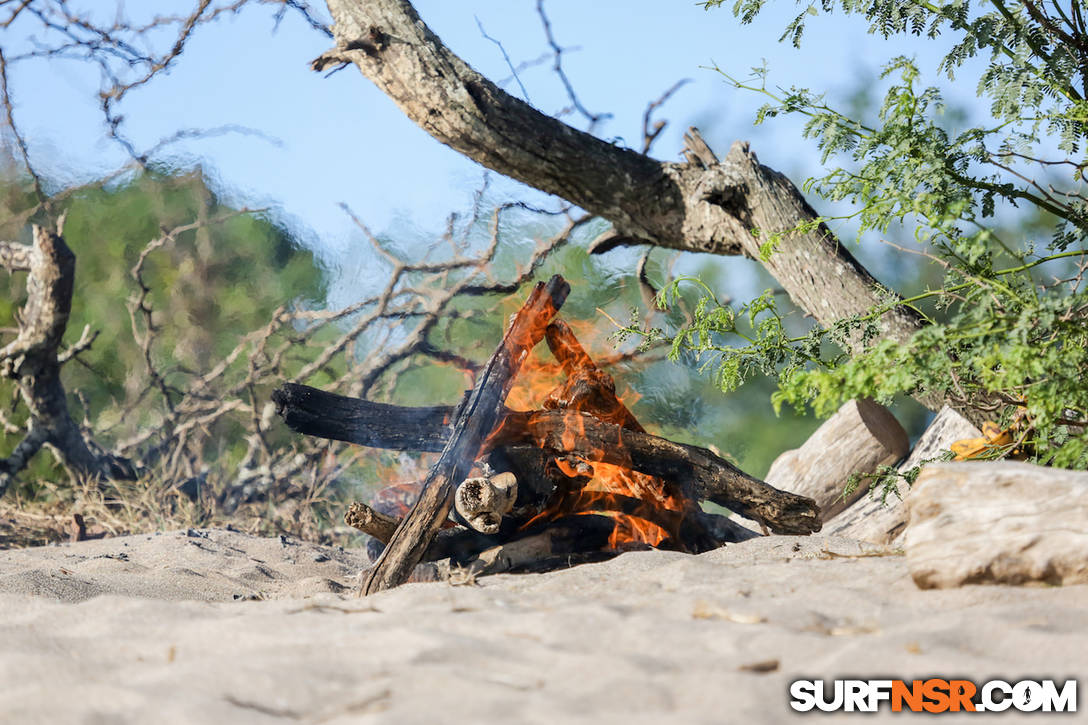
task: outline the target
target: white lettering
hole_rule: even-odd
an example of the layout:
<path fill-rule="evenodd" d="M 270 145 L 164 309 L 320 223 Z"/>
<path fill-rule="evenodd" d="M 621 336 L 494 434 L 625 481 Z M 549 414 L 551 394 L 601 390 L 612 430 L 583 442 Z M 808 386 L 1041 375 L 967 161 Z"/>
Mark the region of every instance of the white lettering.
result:
<path fill-rule="evenodd" d="M 1048 712 L 1054 711 L 1061 712 L 1077 712 L 1077 680 L 1068 680 L 1064 683 L 1060 694 L 1053 680 L 1043 680 L 1041 684 L 1043 699 L 1043 711 Z"/>
<path fill-rule="evenodd" d="M 866 712 L 875 712 L 879 710 L 880 703 L 884 701 L 890 701 L 891 693 L 893 682 L 890 680 L 869 680 L 870 687 L 868 697 L 867 707 Z"/>
<path fill-rule="evenodd" d="M 1012 705 L 1011 695 L 1012 693 L 1012 688 L 1010 684 L 1004 681 L 998 680 L 992 680 L 984 685 L 981 691 L 981 704 L 976 707 L 977 710 L 998 712 L 1006 710 Z M 996 691 L 1002 693 L 1001 699 L 995 700 L 993 696 Z"/>
<path fill-rule="evenodd" d="M 816 687 L 814 681 L 798 680 L 791 684 L 790 688 L 790 692 L 792 699 L 790 703 L 791 707 L 796 711 L 805 712 L 812 710 L 816 703 Z"/>
<path fill-rule="evenodd" d="M 836 711 L 842 707 L 845 699 L 844 692 L 844 684 L 842 680 L 835 680 L 833 684 L 833 689 L 834 697 L 829 702 L 825 688 L 827 683 L 824 681 L 817 681 L 818 692 L 816 705 L 821 711 L 828 712 Z"/>

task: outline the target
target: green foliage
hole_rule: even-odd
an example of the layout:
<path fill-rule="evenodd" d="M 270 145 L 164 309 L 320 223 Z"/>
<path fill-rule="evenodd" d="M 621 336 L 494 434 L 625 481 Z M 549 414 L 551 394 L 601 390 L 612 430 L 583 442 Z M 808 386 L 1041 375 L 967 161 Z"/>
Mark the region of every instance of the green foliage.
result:
<path fill-rule="evenodd" d="M 805 117 L 804 135 L 819 147 L 826 172 L 807 181 L 804 189 L 831 201 L 845 201 L 859 235 L 911 228 L 919 250 L 903 249 L 941 265 L 943 282 L 905 300 L 888 295 L 888 303 L 861 317 L 841 321 L 834 329 L 787 335 L 765 296 L 742 308 L 750 334 L 737 329 L 738 312 L 715 302 L 709 288 L 695 317 L 678 331 L 642 333 L 704 355 L 726 390 L 758 370 L 776 369 L 780 377 L 774 404 L 788 403 L 826 415 L 847 399 L 868 396 L 885 402 L 898 394 L 932 391 L 997 421 L 1019 414 L 1026 420 L 1017 443 L 1039 462 L 1075 468 L 1088 468 L 1088 299 L 1084 286 L 1088 200 L 1084 187 L 1088 78 L 1088 35 L 1079 4 L 989 1 L 974 8 L 966 2 L 824 0 L 806 5 L 781 36 L 800 46 L 806 25 L 815 16 L 835 9 L 864 16 L 873 34 L 951 38 L 952 46 L 936 70 L 951 80 L 986 63 L 977 78 L 977 95 L 989 102 L 989 121 L 954 130 L 939 88 L 922 84 L 922 73 L 914 59 L 896 56 L 885 65 L 882 77 L 888 88 L 872 117 L 843 113 L 810 89 L 769 89 L 766 69 L 757 67 L 746 81 L 722 73 L 731 84 L 769 98 L 756 117 L 757 124 L 789 113 Z M 857 331 L 872 339 L 880 315 L 899 303 L 914 308 L 930 324 L 906 343 L 884 341 L 849 359 L 827 344 Z M 739 0 L 732 8 L 743 23 L 754 21 L 766 0 Z M 1011 238 L 1003 228 L 1016 218 L 1027 221 L 1023 238 Z M 782 236 L 765 241 L 764 254 L 772 254 Z M 1041 222 L 1048 236 L 1035 238 Z"/>
<path fill-rule="evenodd" d="M 126 304 L 140 292 L 131 272 L 145 246 L 168 230 L 185 225 L 216 220 L 180 234 L 148 255 L 142 273 L 154 326 L 153 362 L 163 371 L 168 384 L 184 387 L 183 381 L 195 373 L 202 374 L 229 353 L 246 334 L 269 323 L 275 309 L 290 299 L 323 300 L 325 283 L 310 253 L 298 247 L 286 230 L 256 215 L 238 215 L 209 189 L 199 171 L 178 177 L 152 172 L 115 186 L 90 186 L 73 195 L 66 203 L 65 237 L 77 256 L 76 286 L 69 335 L 77 336 L 85 324 L 101 334 L 93 347 L 81 360 L 86 364 L 70 371 L 73 389 L 83 390 L 93 411 L 101 411 L 111 402 L 129 402 L 141 392 L 145 365 Z"/>
<path fill-rule="evenodd" d="M 64 343 L 72 345 L 86 328 L 97 335 L 90 348 L 64 366 L 63 379 L 73 416 L 90 429 L 101 444 L 109 446 L 153 431 L 151 443 L 171 438 L 171 427 L 161 428 L 194 387 L 210 406 L 228 406 L 239 397 L 262 407 L 271 389 L 272 380 L 240 385 L 254 367 L 254 357 L 240 354 L 226 363 L 229 354 L 254 332 L 267 326 L 285 302 L 324 299 L 324 279 L 310 252 L 300 249 L 286 230 L 259 216 L 239 213 L 216 197 L 199 171 L 178 175 L 150 171 L 118 183 L 89 185 L 66 193 L 61 202 L 67 212 L 63 235 L 77 257 L 73 306 Z M 225 478 L 246 451 L 242 421 L 227 415 L 208 419 L 201 433 Z M 25 212 L 36 204 L 17 177 L 1 185 L 5 234 L 29 242 Z M 0 314 L 8 321 L 6 334 L 14 334 L 13 315 L 25 298 L 25 274 L 0 275 Z M 38 454 L 21 478 L 27 494 L 65 477 L 52 456 Z M 0 399 L 11 403 L 3 415 L 16 426 L 23 426 L 27 413 L 10 381 L 1 381 Z M 222 363 L 224 372 L 201 391 L 196 381 Z M 4 456 L 23 438 L 21 431 L 0 437 Z M 141 278 L 147 289 L 140 307 L 141 286 L 132 270 L 143 257 Z M 176 483 L 175 473 L 155 472 L 163 484 Z M 298 369 L 303 361 L 285 354 L 287 369 Z M 190 230 L 170 235 L 169 230 L 186 227 Z"/>

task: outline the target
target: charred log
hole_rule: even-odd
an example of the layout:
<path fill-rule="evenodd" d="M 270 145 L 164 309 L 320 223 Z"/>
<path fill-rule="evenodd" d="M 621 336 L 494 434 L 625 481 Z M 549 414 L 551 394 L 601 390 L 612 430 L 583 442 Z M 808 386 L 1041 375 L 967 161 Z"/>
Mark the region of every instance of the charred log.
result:
<path fill-rule="evenodd" d="M 461 481 L 479 455 L 486 440 L 498 423 L 504 409 L 503 404 L 520 366 L 531 350 L 544 337 L 544 330 L 568 296 L 570 286 L 557 274 L 546 284 L 538 284 L 511 324 L 502 341 L 479 376 L 475 387 L 466 402 L 457 409 L 452 431 L 439 459 L 429 473 L 420 497 L 399 527 L 364 582 L 360 593 L 370 594 L 399 585 L 407 580 L 416 564 L 420 561 L 452 508 L 456 482 Z"/>
<path fill-rule="evenodd" d="M 398 450 L 441 451 L 450 437 L 453 408 L 445 406 L 406 408 L 347 397 L 308 386 L 287 382 L 271 395 L 277 411 L 291 430 L 304 434 L 361 445 Z"/>
<path fill-rule="evenodd" d="M 684 487 L 686 496 L 694 500 L 710 500 L 764 525 L 777 534 L 805 534 L 820 530 L 819 507 L 809 498 L 779 490 L 747 474 L 705 448 L 678 443 L 646 433 L 621 428 L 576 411 L 541 411 L 532 413 L 512 413 L 504 419 L 502 428 L 496 435 L 496 442 L 528 440 L 545 449 L 621 466 L 679 483 Z"/>
<path fill-rule="evenodd" d="M 676 443 L 660 437 L 603 422 L 591 415 L 572 411 L 555 410 L 529 413 L 505 411 L 500 429 L 493 435 L 490 445 L 505 451 L 530 445 L 554 454 L 570 454 L 591 460 L 625 466 L 644 473 L 674 481 L 688 482 L 686 492 L 694 500 L 709 500 L 765 525 L 776 533 L 804 534 L 820 530 L 819 508 L 811 499 L 779 490 L 747 474 L 705 448 Z M 439 428 L 434 422 L 451 413 L 451 408 L 427 408 L 436 411 L 430 425 L 421 426 L 421 444 Z M 385 426 L 406 411 L 404 418 L 419 421 L 418 409 L 390 406 L 389 416 L 377 425 Z M 368 434 L 373 440 L 385 437 L 385 427 Z M 357 401 L 359 410 L 370 409 L 367 401 Z M 401 437 L 399 441 L 407 447 L 413 443 L 409 438 Z M 578 435 L 563 435 L 573 429 Z"/>

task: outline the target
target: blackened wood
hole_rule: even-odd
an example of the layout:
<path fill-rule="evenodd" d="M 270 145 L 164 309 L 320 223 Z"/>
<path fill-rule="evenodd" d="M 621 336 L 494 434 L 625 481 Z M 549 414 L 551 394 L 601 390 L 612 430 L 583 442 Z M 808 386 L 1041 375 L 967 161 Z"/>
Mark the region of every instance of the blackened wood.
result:
<path fill-rule="evenodd" d="M 344 396 L 297 383 L 286 383 L 271 394 L 277 411 L 289 428 L 299 433 L 361 445 L 398 450 L 442 451 L 449 439 L 452 428 L 450 420 L 455 409 L 447 406 L 409 408 L 378 403 Z"/>
<path fill-rule="evenodd" d="M 533 347 L 543 338 L 545 329 L 565 300 L 570 288 L 564 279 L 556 274 L 548 283 L 539 283 L 513 320 L 502 341 L 485 366 L 468 400 L 458 408 L 451 435 L 439 459 L 429 473 L 420 497 L 395 533 L 382 555 L 370 571 L 361 589 L 361 594 L 370 594 L 402 584 L 420 561 L 451 509 L 456 485 L 464 478 L 503 414 L 505 399 L 517 373 Z"/>
<path fill-rule="evenodd" d="M 685 497 L 694 500 L 709 500 L 765 525 L 777 534 L 806 534 L 820 530 L 819 506 L 809 498 L 779 490 L 747 474 L 704 448 L 672 442 L 666 439 L 605 423 L 590 415 L 573 411 L 541 411 L 530 413 L 510 412 L 504 420 L 502 428 L 496 435 L 496 442 L 528 442 L 557 453 L 571 453 L 587 459 L 615 464 L 672 481 L 682 487 Z"/>
<path fill-rule="evenodd" d="M 621 551 L 610 548 L 609 543 L 616 523 L 610 517 L 596 514 L 583 514 L 559 518 L 525 530 L 519 537 L 468 556 L 452 557 L 450 564 L 473 576 L 518 571 L 545 571 L 591 561 L 601 561 L 616 556 Z"/>
<path fill-rule="evenodd" d="M 552 453 L 572 453 L 589 459 L 629 466 L 636 470 L 671 480 L 680 485 L 691 479 L 686 494 L 698 500 L 710 500 L 766 525 L 777 533 L 807 533 L 819 530 L 818 509 L 811 499 L 783 492 L 745 473 L 704 448 L 675 443 L 649 434 L 623 429 L 575 412 L 553 411 L 518 413 L 507 411 L 500 429 L 490 442 L 505 453 L 515 449 L 521 451 L 518 465 L 511 467 L 522 481 L 545 482 L 547 477 L 522 474 L 536 464 L 534 459 L 543 460 L 540 454 L 525 451 L 526 447 L 545 446 Z M 436 407 L 430 424 L 420 424 L 420 441 L 437 429 L 440 422 L 453 412 L 453 408 Z M 579 415 L 574 421 L 584 431 L 563 441 L 564 417 L 568 415 Z M 400 416 L 415 421 L 421 419 L 412 412 L 421 409 L 391 407 L 388 420 L 395 421 Z M 528 428 L 529 416 L 534 416 L 535 436 Z M 533 489 L 522 487 L 518 495 L 533 495 Z M 358 410 L 366 410 L 366 401 L 356 401 Z M 518 507 L 530 502 L 519 499 Z M 544 495 L 538 485 L 536 496 Z M 360 425 L 365 425 L 365 419 L 359 416 Z"/>
<path fill-rule="evenodd" d="M 519 445 L 517 446 L 503 446 L 495 449 L 488 456 L 489 465 L 496 472 L 510 471 L 516 475 L 519 482 L 517 495 L 512 516 L 526 520 L 542 508 L 555 490 L 556 482 L 552 474 L 554 455 L 535 446 Z"/>

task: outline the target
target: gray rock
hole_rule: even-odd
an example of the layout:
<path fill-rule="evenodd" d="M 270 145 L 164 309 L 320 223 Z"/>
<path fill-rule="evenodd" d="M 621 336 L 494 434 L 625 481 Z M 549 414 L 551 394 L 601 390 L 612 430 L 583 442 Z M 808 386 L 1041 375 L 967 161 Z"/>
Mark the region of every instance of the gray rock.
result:
<path fill-rule="evenodd" d="M 905 537 L 908 566 L 915 583 L 922 588 L 946 588 L 969 584 L 1026 584 L 1035 582 L 1056 585 L 1088 583 L 1088 473 L 1043 467 L 1019 462 L 1004 461 L 931 464 L 924 468 L 908 499 L 910 518 Z"/>

